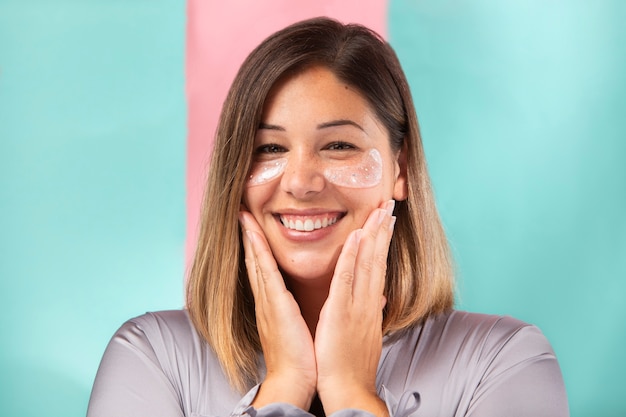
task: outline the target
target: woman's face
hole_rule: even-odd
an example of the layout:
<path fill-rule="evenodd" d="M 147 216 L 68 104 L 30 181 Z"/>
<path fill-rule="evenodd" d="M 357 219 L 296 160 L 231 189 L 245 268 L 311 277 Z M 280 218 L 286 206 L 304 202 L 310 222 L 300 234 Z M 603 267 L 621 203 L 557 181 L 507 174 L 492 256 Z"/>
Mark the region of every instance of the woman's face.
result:
<path fill-rule="evenodd" d="M 256 134 L 251 172 L 244 190 L 243 201 L 263 230 L 276 260 L 286 278 L 298 280 L 330 279 L 343 244 L 350 232 L 362 226 L 369 214 L 383 202 L 392 199 L 401 200 L 406 198 L 406 181 L 399 154 L 391 151 L 387 131 L 377 118 L 366 100 L 352 87 L 341 81 L 327 68 L 318 66 L 306 70 L 286 79 L 274 86 L 265 104 L 261 123 Z"/>

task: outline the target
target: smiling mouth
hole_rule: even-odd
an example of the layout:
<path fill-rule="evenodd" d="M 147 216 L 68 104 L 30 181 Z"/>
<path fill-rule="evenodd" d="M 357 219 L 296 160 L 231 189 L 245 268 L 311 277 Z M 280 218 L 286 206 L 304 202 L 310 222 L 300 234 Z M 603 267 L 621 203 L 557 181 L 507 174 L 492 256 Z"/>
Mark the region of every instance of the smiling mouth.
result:
<path fill-rule="evenodd" d="M 343 215 L 305 217 L 307 216 L 295 216 L 279 215 L 280 221 L 283 226 L 291 230 L 308 232 L 324 228 L 335 224 Z"/>

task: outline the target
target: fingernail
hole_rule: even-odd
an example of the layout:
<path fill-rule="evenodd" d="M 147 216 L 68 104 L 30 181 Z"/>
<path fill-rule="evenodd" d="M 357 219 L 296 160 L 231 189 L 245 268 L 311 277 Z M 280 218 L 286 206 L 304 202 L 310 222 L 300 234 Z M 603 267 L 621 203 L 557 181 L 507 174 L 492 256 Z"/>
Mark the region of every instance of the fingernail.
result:
<path fill-rule="evenodd" d="M 393 232 L 396 222 L 396 216 L 392 216 L 391 219 L 389 227 L 389 230 Z"/>
<path fill-rule="evenodd" d="M 390 199 L 386 205 L 386 209 L 387 213 L 391 216 L 393 215 L 393 211 L 395 207 L 395 200 L 392 199 L 391 201 Z"/>
<path fill-rule="evenodd" d="M 358 229 L 356 231 L 355 229 L 355 234 L 354 238 L 357 246 L 360 242 L 362 233 L 362 229 Z"/>
<path fill-rule="evenodd" d="M 388 213 L 386 210 L 381 210 L 383 209 L 379 210 L 377 221 L 378 225 L 380 225 L 386 217 Z"/>

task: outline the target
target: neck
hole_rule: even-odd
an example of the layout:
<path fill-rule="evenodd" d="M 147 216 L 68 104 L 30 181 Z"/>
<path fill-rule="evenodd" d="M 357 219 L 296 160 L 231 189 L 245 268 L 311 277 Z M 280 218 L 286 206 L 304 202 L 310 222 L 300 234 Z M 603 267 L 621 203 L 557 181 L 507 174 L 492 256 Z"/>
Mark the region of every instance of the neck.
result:
<path fill-rule="evenodd" d="M 316 280 L 300 280 L 288 279 L 288 287 L 299 306 L 303 317 L 313 337 L 315 336 L 315 331 L 318 321 L 320 312 L 328 296 L 330 281 L 325 281 L 323 284 Z"/>

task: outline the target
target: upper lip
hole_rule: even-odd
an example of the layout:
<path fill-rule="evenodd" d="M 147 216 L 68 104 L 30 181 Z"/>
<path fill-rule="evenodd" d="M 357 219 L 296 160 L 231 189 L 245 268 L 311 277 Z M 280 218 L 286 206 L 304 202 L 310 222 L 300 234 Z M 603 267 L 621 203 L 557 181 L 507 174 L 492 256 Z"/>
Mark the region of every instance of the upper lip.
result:
<path fill-rule="evenodd" d="M 308 216 L 318 216 L 322 215 L 331 216 L 342 216 L 345 212 L 341 210 L 317 209 L 285 209 L 283 210 L 272 212 L 276 215 L 297 216 L 307 217 Z"/>

